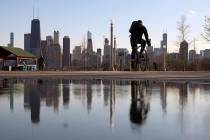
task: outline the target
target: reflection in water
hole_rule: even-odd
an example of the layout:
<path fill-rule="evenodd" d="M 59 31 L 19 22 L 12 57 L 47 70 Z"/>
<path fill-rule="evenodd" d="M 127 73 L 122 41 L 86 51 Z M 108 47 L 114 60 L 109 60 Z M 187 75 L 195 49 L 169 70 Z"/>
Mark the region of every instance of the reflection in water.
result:
<path fill-rule="evenodd" d="M 62 80 L 63 90 L 63 104 L 64 106 L 68 106 L 69 105 L 70 97 L 70 88 L 69 90 L 70 86 L 69 83 L 70 85 L 70 81 L 68 80 L 64 80 L 66 79 Z"/>
<path fill-rule="evenodd" d="M 114 139 L 113 134 L 120 135 L 122 139 L 126 139 L 125 135 L 135 139 L 141 137 L 144 139 L 153 139 L 150 137 L 164 138 L 166 132 L 174 138 L 189 139 L 189 135 L 197 135 L 196 139 L 201 135 L 209 136 L 209 130 L 208 122 L 210 122 L 209 115 L 210 88 L 209 83 L 203 84 L 190 82 L 170 81 L 162 81 L 158 82 L 148 81 L 138 81 L 92 80 L 78 80 L 58 79 L 54 80 L 48 79 L 39 79 L 41 80 L 32 79 L 16 80 L 4 79 L 0 81 L 0 107 L 2 111 L 7 113 L 2 113 L 0 119 L 0 125 L 8 118 L 8 124 L 6 129 L 0 126 L 0 135 L 2 130 L 12 130 L 17 126 L 27 123 L 40 124 L 36 133 L 44 135 L 42 132 L 51 133 L 53 136 L 58 135 L 62 137 L 61 134 L 66 133 L 66 136 L 70 134 L 76 139 L 85 139 L 80 135 L 91 136 L 96 133 L 99 137 L 103 134 L 110 135 L 110 139 Z M 31 117 L 31 121 L 23 120 L 17 125 L 12 121 L 19 119 L 20 117 L 24 118 L 25 113 Z M 134 130 L 138 132 L 140 127 L 146 133 L 137 133 L 133 134 Z M 64 128 L 69 131 L 60 131 L 61 128 Z M 161 136 L 154 132 L 157 129 Z M 86 133 L 75 133 L 79 130 Z M 22 111 L 23 105 L 24 101 L 24 109 L 29 111 Z M 49 129 L 53 126 L 56 129 Z M 71 104 L 71 108 L 67 107 Z M 26 128 L 22 127 L 26 132 Z M 68 108 L 63 109 L 64 106 Z M 138 137 L 131 137 L 134 135 Z"/>
<path fill-rule="evenodd" d="M 147 89 L 152 87 L 148 87 L 148 86 L 152 86 L 147 82 L 149 81 L 132 81 L 131 84 L 131 101 L 130 114 L 130 118 L 131 122 L 135 123 L 136 124 L 143 124 L 145 121 L 147 117 L 148 113 L 150 109 L 150 102 L 151 90 Z"/>
<path fill-rule="evenodd" d="M 50 81 L 46 80 L 25 80 L 24 85 L 24 108 L 26 109 L 30 109 L 31 113 L 31 121 L 34 123 L 39 123 L 40 119 L 40 103 L 41 99 L 45 99 L 46 101 L 46 106 L 52 106 L 54 107 L 54 111 L 58 111 L 59 99 L 60 92 L 59 87 L 59 83 L 61 83 L 57 80 Z"/>
<path fill-rule="evenodd" d="M 30 109 L 31 113 L 31 119 L 32 123 L 39 123 L 40 119 L 40 98 L 41 90 L 43 86 L 43 81 L 41 80 L 27 80 L 27 82 L 25 82 L 24 89 L 25 87 L 24 92 L 24 106 L 26 109 Z"/>
<path fill-rule="evenodd" d="M 160 91 L 161 103 L 162 109 L 164 113 L 167 113 L 167 95 L 166 82 L 162 82 L 161 84 L 160 82 Z"/>
<path fill-rule="evenodd" d="M 188 83 L 184 82 L 184 83 L 179 84 L 179 89 L 180 103 L 181 107 L 184 108 L 187 102 L 188 94 L 188 90 L 187 86 L 188 88 Z"/>
<path fill-rule="evenodd" d="M 115 94 L 116 90 L 116 81 L 110 81 L 110 90 L 111 88 L 110 92 L 111 90 L 110 95 L 110 127 L 112 127 L 113 129 L 114 125 L 114 116 L 115 102 L 115 98 L 116 94 L 115 96 L 116 92 Z"/>
<path fill-rule="evenodd" d="M 40 102 L 46 100 L 46 106 L 51 107 L 53 105 L 54 111 L 58 111 L 59 107 L 59 97 L 61 92 L 59 86 L 62 82 L 63 106 L 68 106 L 70 102 L 70 91 L 71 83 L 73 83 L 73 89 L 75 97 L 82 97 L 81 100 L 85 99 L 87 107 L 87 112 L 90 113 L 92 108 L 93 92 L 93 85 L 97 85 L 97 92 L 101 91 L 101 83 L 103 86 L 103 96 L 98 96 L 98 97 L 103 97 L 104 102 L 104 106 L 109 106 L 109 121 L 110 127 L 114 127 L 114 118 L 116 95 L 116 85 L 124 86 L 129 84 L 129 82 L 123 81 L 105 80 L 101 82 L 100 80 L 87 80 L 83 81 L 77 80 L 68 80 L 64 79 L 60 80 L 33 80 L 23 80 L 24 84 L 24 109 L 30 109 L 31 113 L 31 121 L 34 123 L 39 123 L 40 119 Z M 152 92 L 152 82 L 150 81 L 131 81 L 131 94 L 130 117 L 130 122 L 138 124 L 143 124 L 147 117 L 148 113 L 150 109 L 150 100 Z M 160 87 L 160 98 L 162 110 L 165 113 L 167 113 L 167 88 L 174 88 L 178 89 L 179 93 L 180 116 L 181 121 L 183 121 L 184 116 L 184 108 L 187 103 L 188 95 L 188 87 L 193 96 L 193 100 L 195 100 L 195 89 L 193 85 L 186 82 L 179 83 L 175 82 L 159 82 L 157 83 L 153 83 Z M 3 94 L 8 93 L 9 97 L 11 111 L 14 110 L 14 102 L 15 84 L 19 81 L 15 80 L 4 79 L 0 81 L 0 95 Z M 208 90 L 207 85 L 202 87 Z M 198 88 L 200 85 L 194 85 Z"/>
<path fill-rule="evenodd" d="M 86 86 L 87 84 L 86 89 L 87 103 L 87 109 L 88 113 L 90 113 L 92 104 L 92 94 L 93 90 L 92 92 L 92 86 L 91 81 L 87 81 L 87 82 Z"/>
<path fill-rule="evenodd" d="M 110 88 L 111 81 L 107 80 L 104 80 L 103 82 L 104 88 L 103 86 L 103 91 L 104 97 L 103 95 L 104 99 L 104 105 L 107 106 L 109 105 L 109 93 L 111 89 Z"/>
<path fill-rule="evenodd" d="M 15 89 L 14 85 L 16 81 L 12 80 L 4 79 L 1 81 L 0 82 L 0 95 L 6 93 L 4 92 L 8 93 L 7 92 L 9 93 L 10 105 L 10 109 L 12 113 L 14 109 L 14 95 Z"/>

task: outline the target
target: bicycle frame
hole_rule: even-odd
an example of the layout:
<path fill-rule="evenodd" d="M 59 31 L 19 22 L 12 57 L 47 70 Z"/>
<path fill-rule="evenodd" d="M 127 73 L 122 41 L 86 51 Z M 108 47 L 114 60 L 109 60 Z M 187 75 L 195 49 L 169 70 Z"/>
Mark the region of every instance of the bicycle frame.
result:
<path fill-rule="evenodd" d="M 149 59 L 146 49 L 145 50 L 146 46 L 144 49 L 140 57 L 140 51 L 137 50 L 142 47 L 141 46 L 140 44 L 139 47 L 138 45 L 135 53 L 135 61 L 131 63 L 134 63 L 132 67 L 132 69 L 136 70 L 134 71 L 138 71 L 140 68 L 142 72 L 143 71 L 150 69 L 148 67 Z"/>

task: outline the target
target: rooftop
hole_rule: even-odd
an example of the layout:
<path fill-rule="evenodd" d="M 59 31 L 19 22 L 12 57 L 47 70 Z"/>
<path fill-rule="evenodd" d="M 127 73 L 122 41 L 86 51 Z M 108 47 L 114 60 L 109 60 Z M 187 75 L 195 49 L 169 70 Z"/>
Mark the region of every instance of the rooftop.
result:
<path fill-rule="evenodd" d="M 37 57 L 32 54 L 28 52 L 23 50 L 24 49 L 12 47 L 8 47 L 0 46 L 0 57 L 7 57 L 11 55 L 15 55 L 16 57 L 29 58 L 35 58 Z"/>

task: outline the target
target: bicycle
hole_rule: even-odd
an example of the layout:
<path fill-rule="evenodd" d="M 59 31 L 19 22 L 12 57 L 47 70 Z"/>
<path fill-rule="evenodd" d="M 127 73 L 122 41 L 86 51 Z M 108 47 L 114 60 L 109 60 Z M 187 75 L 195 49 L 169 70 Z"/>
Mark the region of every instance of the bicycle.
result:
<path fill-rule="evenodd" d="M 142 70 L 140 71 L 144 71 L 149 70 L 149 57 L 147 52 L 146 49 L 144 49 L 140 57 L 140 52 L 137 50 L 142 47 L 140 46 L 142 45 L 138 46 L 135 52 L 134 61 L 133 59 L 131 63 L 133 63 L 131 66 L 132 70 L 137 71 Z"/>

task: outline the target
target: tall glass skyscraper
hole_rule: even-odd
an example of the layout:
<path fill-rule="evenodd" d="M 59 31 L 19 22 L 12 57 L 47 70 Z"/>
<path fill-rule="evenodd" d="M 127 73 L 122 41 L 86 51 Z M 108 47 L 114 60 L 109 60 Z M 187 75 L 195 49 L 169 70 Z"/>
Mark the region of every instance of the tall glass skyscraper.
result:
<path fill-rule="evenodd" d="M 31 30 L 30 45 L 30 52 L 32 53 L 39 58 L 41 55 L 40 49 L 41 45 L 41 36 L 40 27 L 40 23 L 39 19 L 33 19 L 31 23 Z"/>
<path fill-rule="evenodd" d="M 66 35 L 63 39 L 63 59 L 62 59 L 63 61 L 62 66 L 63 64 L 63 68 L 69 69 L 70 65 L 70 38 L 67 36 Z"/>

